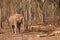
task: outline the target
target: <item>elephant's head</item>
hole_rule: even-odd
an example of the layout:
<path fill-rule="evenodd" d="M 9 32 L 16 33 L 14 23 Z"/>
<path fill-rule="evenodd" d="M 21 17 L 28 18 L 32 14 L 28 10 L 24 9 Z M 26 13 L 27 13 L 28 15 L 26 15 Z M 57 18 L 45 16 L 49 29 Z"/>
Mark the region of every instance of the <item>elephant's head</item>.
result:
<path fill-rule="evenodd" d="M 22 14 L 15 14 L 15 18 L 16 16 L 15 20 L 19 23 L 21 23 L 23 21 L 23 17 Z"/>

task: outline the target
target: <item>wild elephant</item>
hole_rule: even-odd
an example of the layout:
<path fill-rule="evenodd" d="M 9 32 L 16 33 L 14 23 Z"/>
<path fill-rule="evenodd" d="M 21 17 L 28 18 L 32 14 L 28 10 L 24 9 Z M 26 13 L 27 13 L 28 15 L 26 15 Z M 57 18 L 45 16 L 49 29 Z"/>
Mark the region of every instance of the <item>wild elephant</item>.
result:
<path fill-rule="evenodd" d="M 20 33 L 21 25 L 23 25 L 22 27 L 24 28 L 24 17 L 20 14 L 15 14 L 11 16 L 10 15 L 8 22 L 9 20 L 8 24 L 9 22 L 9 25 L 12 29 L 13 33 L 15 33 L 16 35 L 17 30 L 17 28 Z"/>

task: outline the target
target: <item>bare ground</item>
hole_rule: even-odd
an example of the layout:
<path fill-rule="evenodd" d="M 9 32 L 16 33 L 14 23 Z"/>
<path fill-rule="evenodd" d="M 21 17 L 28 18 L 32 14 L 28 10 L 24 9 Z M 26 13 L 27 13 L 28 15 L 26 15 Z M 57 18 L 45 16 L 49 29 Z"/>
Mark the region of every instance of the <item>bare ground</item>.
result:
<path fill-rule="evenodd" d="M 32 33 L 22 33 L 18 34 L 20 33 L 15 34 L 9 33 L 4 33 L 0 34 L 0 40 L 60 40 L 60 35 L 54 36 L 49 36 L 41 37 L 36 35 L 39 35 L 41 33 L 34 33 L 30 32 Z"/>
<path fill-rule="evenodd" d="M 42 33 L 38 32 L 30 32 L 26 33 L 28 32 L 23 33 L 19 33 L 15 34 L 12 33 L 9 28 L 2 28 L 4 29 L 0 29 L 0 40 L 60 40 L 60 34 L 55 36 L 50 36 L 40 37 L 41 35 L 40 34 Z M 43 33 L 42 35 L 44 35 Z"/>

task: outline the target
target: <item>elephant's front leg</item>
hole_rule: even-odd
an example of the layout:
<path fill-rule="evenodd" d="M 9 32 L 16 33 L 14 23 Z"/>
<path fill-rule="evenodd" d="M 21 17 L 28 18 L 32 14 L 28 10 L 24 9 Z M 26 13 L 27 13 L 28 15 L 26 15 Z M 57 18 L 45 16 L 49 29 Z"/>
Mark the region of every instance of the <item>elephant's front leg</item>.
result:
<path fill-rule="evenodd" d="M 25 30 L 25 28 L 23 24 L 21 24 L 21 29 L 20 27 L 21 30 L 19 31 L 24 32 Z"/>

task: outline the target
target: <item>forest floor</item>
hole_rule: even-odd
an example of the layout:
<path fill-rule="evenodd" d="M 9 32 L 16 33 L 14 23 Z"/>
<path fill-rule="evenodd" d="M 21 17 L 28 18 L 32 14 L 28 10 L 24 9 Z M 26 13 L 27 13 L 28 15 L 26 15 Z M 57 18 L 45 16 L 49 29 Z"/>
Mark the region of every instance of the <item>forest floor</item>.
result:
<path fill-rule="evenodd" d="M 47 35 L 45 34 L 41 34 L 41 32 L 27 32 L 14 34 L 11 32 L 10 31 L 10 30 L 6 25 L 5 28 L 1 29 L 0 27 L 0 40 L 60 40 L 60 34 L 55 36 L 46 36 Z M 42 35 L 46 35 L 44 36 L 40 36 Z"/>
<path fill-rule="evenodd" d="M 0 40 L 60 40 L 60 35 L 52 36 L 50 36 L 40 37 L 40 32 L 30 32 L 26 33 L 28 32 L 22 33 L 18 34 L 20 33 L 14 34 L 10 32 L 7 31 L 9 30 L 5 31 L 5 30 L 1 33 L 0 31 Z"/>

